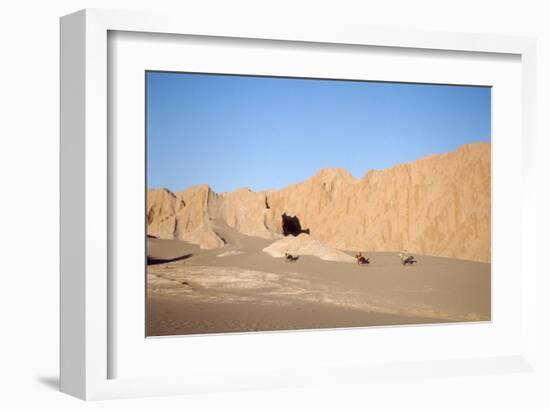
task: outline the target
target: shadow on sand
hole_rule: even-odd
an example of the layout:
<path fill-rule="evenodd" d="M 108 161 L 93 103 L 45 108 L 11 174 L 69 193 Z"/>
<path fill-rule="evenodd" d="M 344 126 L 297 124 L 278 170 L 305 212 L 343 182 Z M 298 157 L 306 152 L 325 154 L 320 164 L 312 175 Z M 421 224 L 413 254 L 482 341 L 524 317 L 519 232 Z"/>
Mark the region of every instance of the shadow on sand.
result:
<path fill-rule="evenodd" d="M 147 265 L 155 265 L 168 263 L 183 260 L 190 258 L 193 254 L 187 254 L 185 255 L 168 259 L 163 259 L 151 257 L 147 256 Z"/>

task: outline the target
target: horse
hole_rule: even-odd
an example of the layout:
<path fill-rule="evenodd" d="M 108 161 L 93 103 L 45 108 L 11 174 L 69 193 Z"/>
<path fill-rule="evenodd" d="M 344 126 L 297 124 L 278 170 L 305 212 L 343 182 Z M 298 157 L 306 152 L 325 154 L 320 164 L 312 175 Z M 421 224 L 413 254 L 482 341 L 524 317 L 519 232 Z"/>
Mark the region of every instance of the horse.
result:
<path fill-rule="evenodd" d="M 365 258 L 361 253 L 362 252 L 360 252 L 356 254 L 355 257 L 357 261 L 357 264 L 361 265 L 362 264 L 370 264 L 370 260 L 369 258 Z"/>
<path fill-rule="evenodd" d="M 403 253 L 400 253 L 398 254 L 401 259 L 402 265 L 404 266 L 408 265 L 406 264 L 412 265 L 415 263 L 417 263 L 417 261 L 412 255 L 408 255 L 405 251 L 404 255 Z"/>
<path fill-rule="evenodd" d="M 285 261 L 288 262 L 296 262 L 299 258 L 299 256 L 294 256 L 287 252 L 285 252 Z"/>

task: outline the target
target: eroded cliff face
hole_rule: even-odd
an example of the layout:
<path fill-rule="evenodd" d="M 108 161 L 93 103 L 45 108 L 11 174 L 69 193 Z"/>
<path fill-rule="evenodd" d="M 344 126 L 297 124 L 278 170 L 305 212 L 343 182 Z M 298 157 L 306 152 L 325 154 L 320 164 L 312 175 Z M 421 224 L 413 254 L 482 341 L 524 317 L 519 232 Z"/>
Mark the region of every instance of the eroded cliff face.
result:
<path fill-rule="evenodd" d="M 450 153 L 431 156 L 384 170 L 370 171 L 358 181 L 344 169 L 323 169 L 310 179 L 276 191 L 254 192 L 244 189 L 218 195 L 205 185 L 195 187 L 174 194 L 165 189 L 148 190 L 147 217 L 149 234 L 162 238 L 179 239 L 199 243 L 198 237 L 204 232 L 216 232 L 215 220 L 223 220 L 231 227 L 244 234 L 266 238 L 282 237 L 282 213 L 298 217 L 302 228 L 309 229 L 312 237 L 325 245 L 345 250 L 378 251 L 404 251 L 432 255 L 483 261 L 490 261 L 491 161 L 491 148 L 489 143 L 477 143 L 464 146 Z"/>

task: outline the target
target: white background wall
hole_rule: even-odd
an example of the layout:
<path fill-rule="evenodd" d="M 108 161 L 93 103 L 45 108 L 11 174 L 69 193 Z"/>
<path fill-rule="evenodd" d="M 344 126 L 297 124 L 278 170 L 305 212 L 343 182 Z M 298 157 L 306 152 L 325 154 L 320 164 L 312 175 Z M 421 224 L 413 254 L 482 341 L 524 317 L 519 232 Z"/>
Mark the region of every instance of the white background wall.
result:
<path fill-rule="evenodd" d="M 84 403 L 56 392 L 58 373 L 58 148 L 58 118 L 59 52 L 58 17 L 85 7 L 149 10 L 167 9 L 182 13 L 193 13 L 200 19 L 208 19 L 212 14 L 238 20 L 248 18 L 278 20 L 283 26 L 286 20 L 309 21 L 362 23 L 375 26 L 415 28 L 449 31 L 538 36 L 539 40 L 539 150 L 539 249 L 542 256 L 547 240 L 543 233 L 549 226 L 549 218 L 541 210 L 550 208 L 548 160 L 545 153 L 550 151 L 549 131 L 550 95 L 550 12 L 545 9 L 545 1 L 463 0 L 456 2 L 421 0 L 352 1 L 342 0 L 328 2 L 279 0 L 266 2 L 239 0 L 227 1 L 151 1 L 135 0 L 87 1 L 73 0 L 43 1 L 21 0 L 2 4 L 0 11 L 1 48 L 0 79 L 0 166 L 1 184 L 0 216 L 2 230 L 0 236 L 0 406 L 5 407 L 81 407 Z M 390 407 L 452 408 L 479 407 L 520 408 L 550 407 L 547 350 L 542 350 L 545 377 L 526 374 L 417 381 L 382 382 L 368 385 L 338 385 L 328 390 L 274 390 L 258 392 L 93 403 L 94 407 L 191 407 L 195 408 L 240 407 Z M 540 342 L 550 346 L 548 317 L 539 317 Z M 541 293 L 538 301 L 543 311 L 550 311 L 546 295 Z M 548 279 L 542 276 L 538 286 L 548 289 Z"/>

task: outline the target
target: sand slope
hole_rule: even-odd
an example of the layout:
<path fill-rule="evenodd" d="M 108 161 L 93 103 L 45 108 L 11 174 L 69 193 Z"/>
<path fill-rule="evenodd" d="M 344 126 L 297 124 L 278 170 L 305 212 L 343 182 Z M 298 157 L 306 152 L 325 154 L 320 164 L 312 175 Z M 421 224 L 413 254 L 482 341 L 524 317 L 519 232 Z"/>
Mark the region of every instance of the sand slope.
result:
<path fill-rule="evenodd" d="M 281 217 L 283 213 L 298 217 L 303 227 L 310 229 L 312 238 L 327 246 L 348 251 L 401 251 L 405 249 L 415 253 L 483 261 L 490 261 L 490 190 L 491 148 L 489 143 L 478 143 L 463 146 L 450 153 L 434 155 L 409 163 L 382 170 L 370 171 L 358 181 L 344 169 L 324 169 L 308 180 L 277 191 L 255 192 L 245 189 L 219 194 L 214 192 L 206 185 L 198 186 L 176 193 L 161 189 L 149 191 L 147 203 L 148 234 L 167 239 L 180 239 L 201 244 L 201 232 L 215 231 L 211 220 L 222 220 L 230 227 L 243 234 L 268 239 L 277 238 L 282 232 Z"/>
<path fill-rule="evenodd" d="M 325 251 L 326 247 L 315 244 L 313 239 L 290 236 L 281 240 L 252 237 L 238 232 L 219 220 L 212 220 L 213 228 L 227 240 L 223 249 L 204 250 L 198 245 L 176 240 L 148 239 L 148 256 L 156 262 L 147 268 L 147 299 L 148 335 L 188 334 L 272 330 L 305 329 L 444 322 L 489 320 L 491 316 L 491 287 L 490 264 L 463 260 L 417 255 L 418 263 L 411 267 L 402 266 L 396 253 L 388 252 L 367 253 L 372 263 L 367 266 L 341 261 L 326 261 L 315 255 L 301 255 L 296 263 L 287 263 L 281 258 L 271 256 L 264 248 L 278 249 L 286 242 L 304 243 Z"/>
<path fill-rule="evenodd" d="M 310 235 L 303 233 L 295 237 L 291 235 L 281 239 L 264 248 L 263 251 L 269 254 L 273 257 L 280 258 L 285 257 L 285 253 L 287 252 L 294 256 L 298 256 L 309 255 L 317 257 L 322 260 L 329 261 L 352 262 L 356 262 L 355 258 L 347 254 L 342 251 L 331 248 L 322 244 L 317 240 L 313 239 Z"/>

